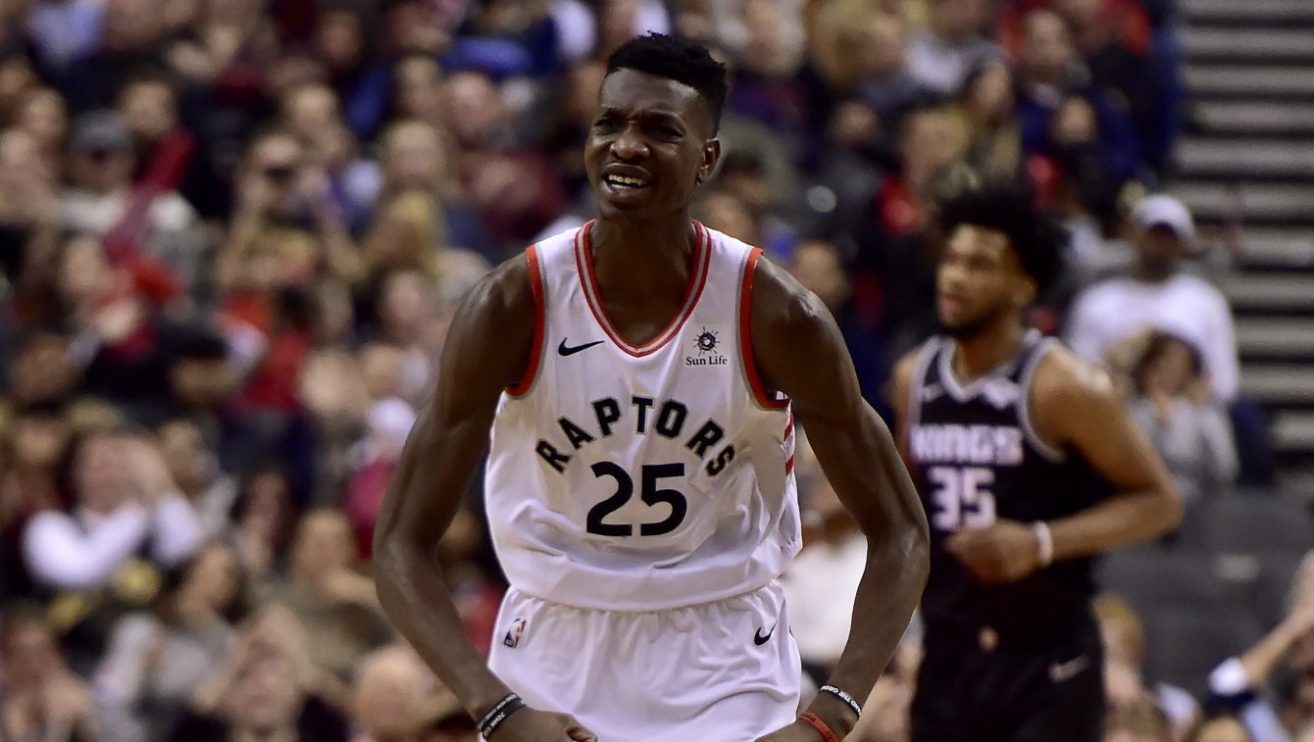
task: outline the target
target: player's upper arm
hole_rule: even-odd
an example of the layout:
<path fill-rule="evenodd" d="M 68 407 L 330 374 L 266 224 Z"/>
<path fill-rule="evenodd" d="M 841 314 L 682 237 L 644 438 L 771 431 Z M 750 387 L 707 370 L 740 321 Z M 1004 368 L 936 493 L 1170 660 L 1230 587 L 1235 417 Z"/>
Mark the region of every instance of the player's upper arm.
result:
<path fill-rule="evenodd" d="M 380 514 L 377 538 L 400 531 L 408 542 L 435 544 L 459 507 L 470 476 L 484 448 L 501 391 L 532 382 L 541 349 L 541 298 L 529 257 L 519 257 L 508 261 L 483 278 L 466 296 L 454 317 L 442 353 L 437 387 L 430 403 L 421 411 L 397 466 L 391 491 Z"/>
<path fill-rule="evenodd" d="M 1176 498 L 1175 486 L 1166 468 L 1143 433 L 1131 419 L 1106 372 L 1064 348 L 1056 348 L 1044 357 L 1036 370 L 1030 392 L 1030 407 L 1034 412 L 1033 422 L 1041 438 L 1056 448 L 1076 451 L 1121 493 L 1154 491 Z"/>
<path fill-rule="evenodd" d="M 540 354 L 542 313 L 540 288 L 530 268 L 531 262 L 527 253 L 501 265 L 478 282 L 462 302 L 452 322 L 442 353 L 434 402 L 441 418 L 456 421 L 476 410 L 490 412 L 504 389 L 528 388 L 536 374 Z"/>
<path fill-rule="evenodd" d="M 833 423 L 850 418 L 863 407 L 859 383 L 840 330 L 825 305 L 783 269 L 766 260 L 758 260 L 753 283 L 750 324 L 753 355 L 763 384 L 770 390 L 782 392 L 790 397 L 796 410 L 807 419 L 823 419 Z"/>

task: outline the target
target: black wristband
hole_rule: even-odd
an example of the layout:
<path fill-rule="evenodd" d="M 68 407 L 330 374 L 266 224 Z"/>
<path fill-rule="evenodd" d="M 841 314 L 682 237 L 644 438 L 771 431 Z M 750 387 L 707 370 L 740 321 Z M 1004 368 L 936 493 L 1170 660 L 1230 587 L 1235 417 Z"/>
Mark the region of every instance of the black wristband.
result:
<path fill-rule="evenodd" d="M 822 693 L 828 693 L 838 698 L 842 701 L 860 718 L 862 711 L 862 706 L 852 695 L 833 685 L 827 684 L 821 686 L 818 690 Z"/>
<path fill-rule="evenodd" d="M 523 699 L 517 694 L 513 692 L 504 697 L 487 712 L 478 722 L 478 731 L 482 738 L 486 740 L 490 738 L 491 734 L 513 713 L 525 707 Z"/>

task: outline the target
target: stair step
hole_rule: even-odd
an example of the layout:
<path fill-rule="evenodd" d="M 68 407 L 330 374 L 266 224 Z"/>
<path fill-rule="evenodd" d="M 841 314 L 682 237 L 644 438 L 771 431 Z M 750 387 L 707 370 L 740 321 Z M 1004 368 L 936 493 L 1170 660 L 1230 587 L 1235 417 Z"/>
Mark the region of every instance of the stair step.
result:
<path fill-rule="evenodd" d="M 1263 309 L 1281 311 L 1305 311 L 1314 312 L 1314 276 L 1281 274 L 1246 273 L 1224 276 L 1219 282 L 1222 291 L 1234 308 Z"/>
<path fill-rule="evenodd" d="M 1283 184 L 1267 184 L 1243 182 L 1235 185 L 1195 181 L 1184 181 L 1172 187 L 1171 192 L 1183 201 L 1197 218 L 1208 220 L 1222 220 L 1239 216 L 1247 220 L 1276 220 L 1303 224 L 1314 221 L 1314 187 Z"/>
<path fill-rule="evenodd" d="M 1262 403 L 1306 405 L 1314 404 L 1314 366 L 1297 364 L 1247 364 L 1243 369 L 1241 376 L 1241 388 L 1246 395 Z"/>
<path fill-rule="evenodd" d="M 1235 23 L 1246 24 L 1314 22 L 1314 6 L 1306 0 L 1183 0 L 1180 5 L 1183 14 L 1191 22 Z"/>
<path fill-rule="evenodd" d="M 1314 44 L 1310 43 L 1309 30 L 1300 28 L 1282 28 L 1188 27 L 1182 31 L 1180 36 L 1183 50 L 1188 59 L 1207 58 L 1245 64 L 1262 63 L 1268 61 L 1314 62 Z"/>
<path fill-rule="evenodd" d="M 1251 140 L 1188 138 L 1180 142 L 1177 149 L 1176 160 L 1183 174 L 1194 176 L 1215 175 L 1238 177 L 1288 178 L 1314 178 L 1314 148 L 1307 143 L 1266 140 Z"/>
<path fill-rule="evenodd" d="M 1259 100 L 1221 100 L 1217 101 L 1202 101 L 1193 105 L 1191 115 L 1197 125 L 1210 134 L 1228 134 L 1250 136 L 1306 135 L 1314 138 L 1314 104 L 1306 104 Z"/>
<path fill-rule="evenodd" d="M 1243 249 L 1242 263 L 1248 266 L 1259 266 L 1286 269 L 1307 269 L 1314 268 L 1314 228 L 1288 229 L 1259 229 L 1249 228 L 1243 231 L 1242 242 Z"/>
<path fill-rule="evenodd" d="M 1277 66 L 1201 65 L 1189 65 L 1184 71 L 1184 76 L 1189 92 L 1196 96 L 1222 96 L 1273 97 L 1289 99 L 1293 97 L 1314 98 L 1314 75 L 1300 66 Z M 1310 11 L 1314 14 L 1314 3 Z"/>
<path fill-rule="evenodd" d="M 1270 358 L 1314 358 L 1314 318 L 1241 318 L 1236 321 L 1236 330 L 1238 349 L 1243 356 L 1254 356 L 1259 355 Z"/>
<path fill-rule="evenodd" d="M 1280 452 L 1289 453 L 1295 451 L 1314 453 L 1314 412 L 1304 411 L 1291 411 L 1278 414 L 1269 428 L 1273 446 Z"/>

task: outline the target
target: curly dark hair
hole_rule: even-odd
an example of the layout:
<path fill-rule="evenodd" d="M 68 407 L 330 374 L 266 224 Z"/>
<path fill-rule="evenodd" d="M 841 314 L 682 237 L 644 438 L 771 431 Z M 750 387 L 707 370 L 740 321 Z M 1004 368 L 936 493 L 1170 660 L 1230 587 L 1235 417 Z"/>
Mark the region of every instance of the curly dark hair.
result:
<path fill-rule="evenodd" d="M 696 42 L 678 37 L 653 32 L 635 38 L 618 47 L 607 60 L 607 76 L 620 69 L 627 69 L 673 80 L 696 90 L 706 103 L 712 116 L 714 132 L 719 128 L 728 91 L 728 84 L 725 66 L 712 57 L 708 48 Z"/>
<path fill-rule="evenodd" d="M 1026 273 L 1036 282 L 1038 294 L 1042 294 L 1063 271 L 1063 250 L 1068 242 L 1068 233 L 1059 224 L 1038 209 L 1030 193 L 1019 184 L 1003 181 L 984 183 L 977 187 L 964 189 L 944 202 L 939 215 L 942 234 L 947 236 L 961 225 L 971 225 L 1003 233 Z"/>

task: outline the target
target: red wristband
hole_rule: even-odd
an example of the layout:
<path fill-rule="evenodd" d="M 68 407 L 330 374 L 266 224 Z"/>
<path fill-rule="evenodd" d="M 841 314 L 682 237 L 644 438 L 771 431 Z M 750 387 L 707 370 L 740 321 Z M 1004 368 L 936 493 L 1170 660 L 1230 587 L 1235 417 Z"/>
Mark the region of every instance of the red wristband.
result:
<path fill-rule="evenodd" d="M 823 738 L 827 742 L 841 742 L 840 738 L 834 732 L 822 719 L 815 714 L 810 712 L 803 712 L 798 718 L 813 727 Z"/>

